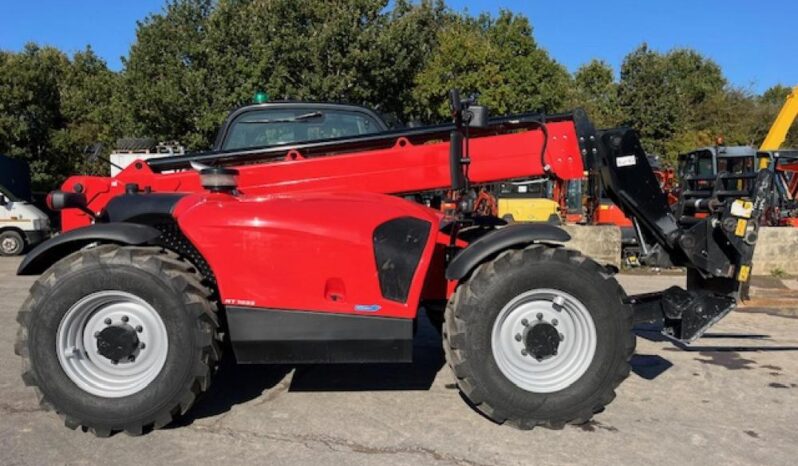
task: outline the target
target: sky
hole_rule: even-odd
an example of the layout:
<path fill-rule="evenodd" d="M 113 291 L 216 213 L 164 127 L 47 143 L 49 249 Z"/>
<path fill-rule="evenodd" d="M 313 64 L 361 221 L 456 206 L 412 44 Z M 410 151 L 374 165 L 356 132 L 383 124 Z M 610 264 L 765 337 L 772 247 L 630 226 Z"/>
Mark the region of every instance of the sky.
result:
<path fill-rule="evenodd" d="M 518 1 L 496 0 L 448 0 L 447 4 L 458 11 L 466 9 L 473 14 L 484 12 L 496 13 L 502 8 L 528 16 L 532 23 L 536 40 L 558 61 L 572 71 L 593 58 L 603 59 L 614 67 L 617 73 L 624 56 L 644 42 L 656 50 L 666 51 L 674 47 L 690 47 L 715 60 L 733 85 L 758 93 L 775 84 L 798 85 L 798 43 L 795 20 L 798 15 L 798 0 L 655 0 L 534 0 Z M 0 18 L 0 49 L 17 51 L 30 41 L 55 46 L 71 54 L 89 45 L 115 70 L 122 69 L 121 57 L 126 55 L 135 37 L 136 22 L 162 10 L 164 0 L 3 0 Z"/>

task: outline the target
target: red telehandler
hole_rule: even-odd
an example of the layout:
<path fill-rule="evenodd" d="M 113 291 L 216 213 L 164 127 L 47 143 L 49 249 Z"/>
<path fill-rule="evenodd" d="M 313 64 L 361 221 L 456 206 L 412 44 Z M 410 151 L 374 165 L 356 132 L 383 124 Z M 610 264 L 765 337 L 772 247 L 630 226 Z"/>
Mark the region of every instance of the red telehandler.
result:
<path fill-rule="evenodd" d="M 695 205 L 708 216 L 685 226 L 675 219 L 634 131 L 628 128 L 596 131 L 582 111 L 552 116 L 531 114 L 488 120 L 487 110 L 451 92 L 453 124 L 388 132 L 258 151 L 228 152 L 154 160 L 132 166 L 127 186 L 110 187 L 100 211 L 77 179 L 49 197 L 52 208 L 86 213 L 92 225 L 73 229 L 35 248 L 19 266 L 19 275 L 41 274 L 20 311 L 16 352 L 24 359 L 23 381 L 37 389 L 43 405 L 58 411 L 69 428 L 81 427 L 103 437 L 120 430 L 136 435 L 166 425 L 185 412 L 209 386 L 227 339 L 238 363 L 358 363 L 411 361 L 415 324 L 420 306 L 444 302 L 439 315 L 446 358 L 462 394 L 487 418 L 524 429 L 586 422 L 615 398 L 614 389 L 628 376 L 635 345 L 634 322 L 660 321 L 667 337 L 691 342 L 733 309 L 748 280 L 760 216 L 770 200 L 772 169 L 760 170 L 750 192 Z M 615 271 L 561 245 L 570 236 L 549 224 L 505 224 L 499 219 L 473 215 L 477 185 L 540 176 L 580 179 L 586 168 L 599 169 L 608 195 L 635 222 L 638 232 L 688 271 L 688 287 L 628 297 L 612 275 Z M 451 216 L 395 195 L 426 191 L 449 191 L 454 209 Z M 154 192 L 168 179 L 177 180 L 186 192 Z M 192 162 L 196 170 L 156 176 L 154 170 L 179 170 Z"/>

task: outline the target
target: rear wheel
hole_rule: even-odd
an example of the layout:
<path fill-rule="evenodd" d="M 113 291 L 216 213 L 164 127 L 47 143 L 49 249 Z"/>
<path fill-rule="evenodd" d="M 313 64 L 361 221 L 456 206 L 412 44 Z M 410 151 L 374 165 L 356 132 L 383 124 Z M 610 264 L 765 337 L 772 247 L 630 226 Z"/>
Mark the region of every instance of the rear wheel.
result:
<path fill-rule="evenodd" d="M 42 405 L 54 408 L 71 428 L 84 427 L 103 437 L 119 430 L 137 434 L 169 424 L 175 417 L 186 412 L 198 396 L 207 389 L 220 357 L 220 340 L 214 306 L 209 300 L 210 291 L 200 284 L 199 276 L 189 264 L 158 248 L 101 246 L 74 253 L 56 264 L 33 285 L 30 297 L 19 312 L 18 320 L 21 325 L 15 349 L 24 359 L 23 381 L 37 388 Z"/>
<path fill-rule="evenodd" d="M 447 306 L 444 328 L 444 349 L 461 391 L 481 413 L 499 423 L 507 422 L 523 430 L 539 425 L 558 429 L 568 423 L 585 423 L 614 398 L 614 390 L 630 373 L 629 361 L 635 348 L 631 308 L 623 303 L 624 293 L 612 276 L 596 263 L 574 251 L 540 245 L 534 245 L 522 250 L 510 250 L 479 266 L 467 281 L 460 285 Z"/>
<path fill-rule="evenodd" d="M 16 231 L 11 230 L 0 233 L 0 255 L 5 256 L 15 256 L 21 254 L 23 251 L 25 246 L 25 242 L 21 234 Z"/>

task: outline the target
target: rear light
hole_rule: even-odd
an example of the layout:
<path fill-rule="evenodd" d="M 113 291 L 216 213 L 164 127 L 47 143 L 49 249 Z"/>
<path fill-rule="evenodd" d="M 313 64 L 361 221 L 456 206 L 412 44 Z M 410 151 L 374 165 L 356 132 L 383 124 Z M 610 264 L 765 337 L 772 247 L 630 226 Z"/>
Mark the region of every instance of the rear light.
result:
<path fill-rule="evenodd" d="M 55 211 L 56 210 L 53 205 L 53 192 L 49 192 L 51 193 L 48 193 L 45 199 L 45 203 L 49 210 Z"/>
<path fill-rule="evenodd" d="M 200 179 L 202 187 L 212 192 L 218 192 L 233 193 L 237 187 L 238 170 L 222 167 L 208 167 L 200 170 Z"/>

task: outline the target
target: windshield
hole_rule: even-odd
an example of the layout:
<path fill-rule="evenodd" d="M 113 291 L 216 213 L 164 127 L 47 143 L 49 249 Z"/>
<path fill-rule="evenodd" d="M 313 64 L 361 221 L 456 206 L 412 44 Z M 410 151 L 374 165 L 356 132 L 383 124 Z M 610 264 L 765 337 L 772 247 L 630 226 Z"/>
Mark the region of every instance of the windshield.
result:
<path fill-rule="evenodd" d="M 754 156 L 750 157 L 743 157 L 721 158 L 718 159 L 718 172 L 724 172 L 737 174 L 754 172 Z"/>
<path fill-rule="evenodd" d="M 12 193 L 7 189 L 4 186 L 0 185 L 0 194 L 1 194 L 6 197 L 9 201 L 14 202 L 22 202 L 22 199 L 19 198 Z"/>
<path fill-rule="evenodd" d="M 679 160 L 679 169 L 680 177 L 684 179 L 686 176 L 715 177 L 712 154 L 710 152 L 702 151 L 688 154 Z"/>
<path fill-rule="evenodd" d="M 381 127 L 376 120 L 363 112 L 339 110 L 317 110 L 302 108 L 298 109 L 274 109 L 246 112 L 234 120 L 222 146 L 222 150 L 233 150 L 303 142 L 326 139 L 362 135 L 380 132 Z"/>

